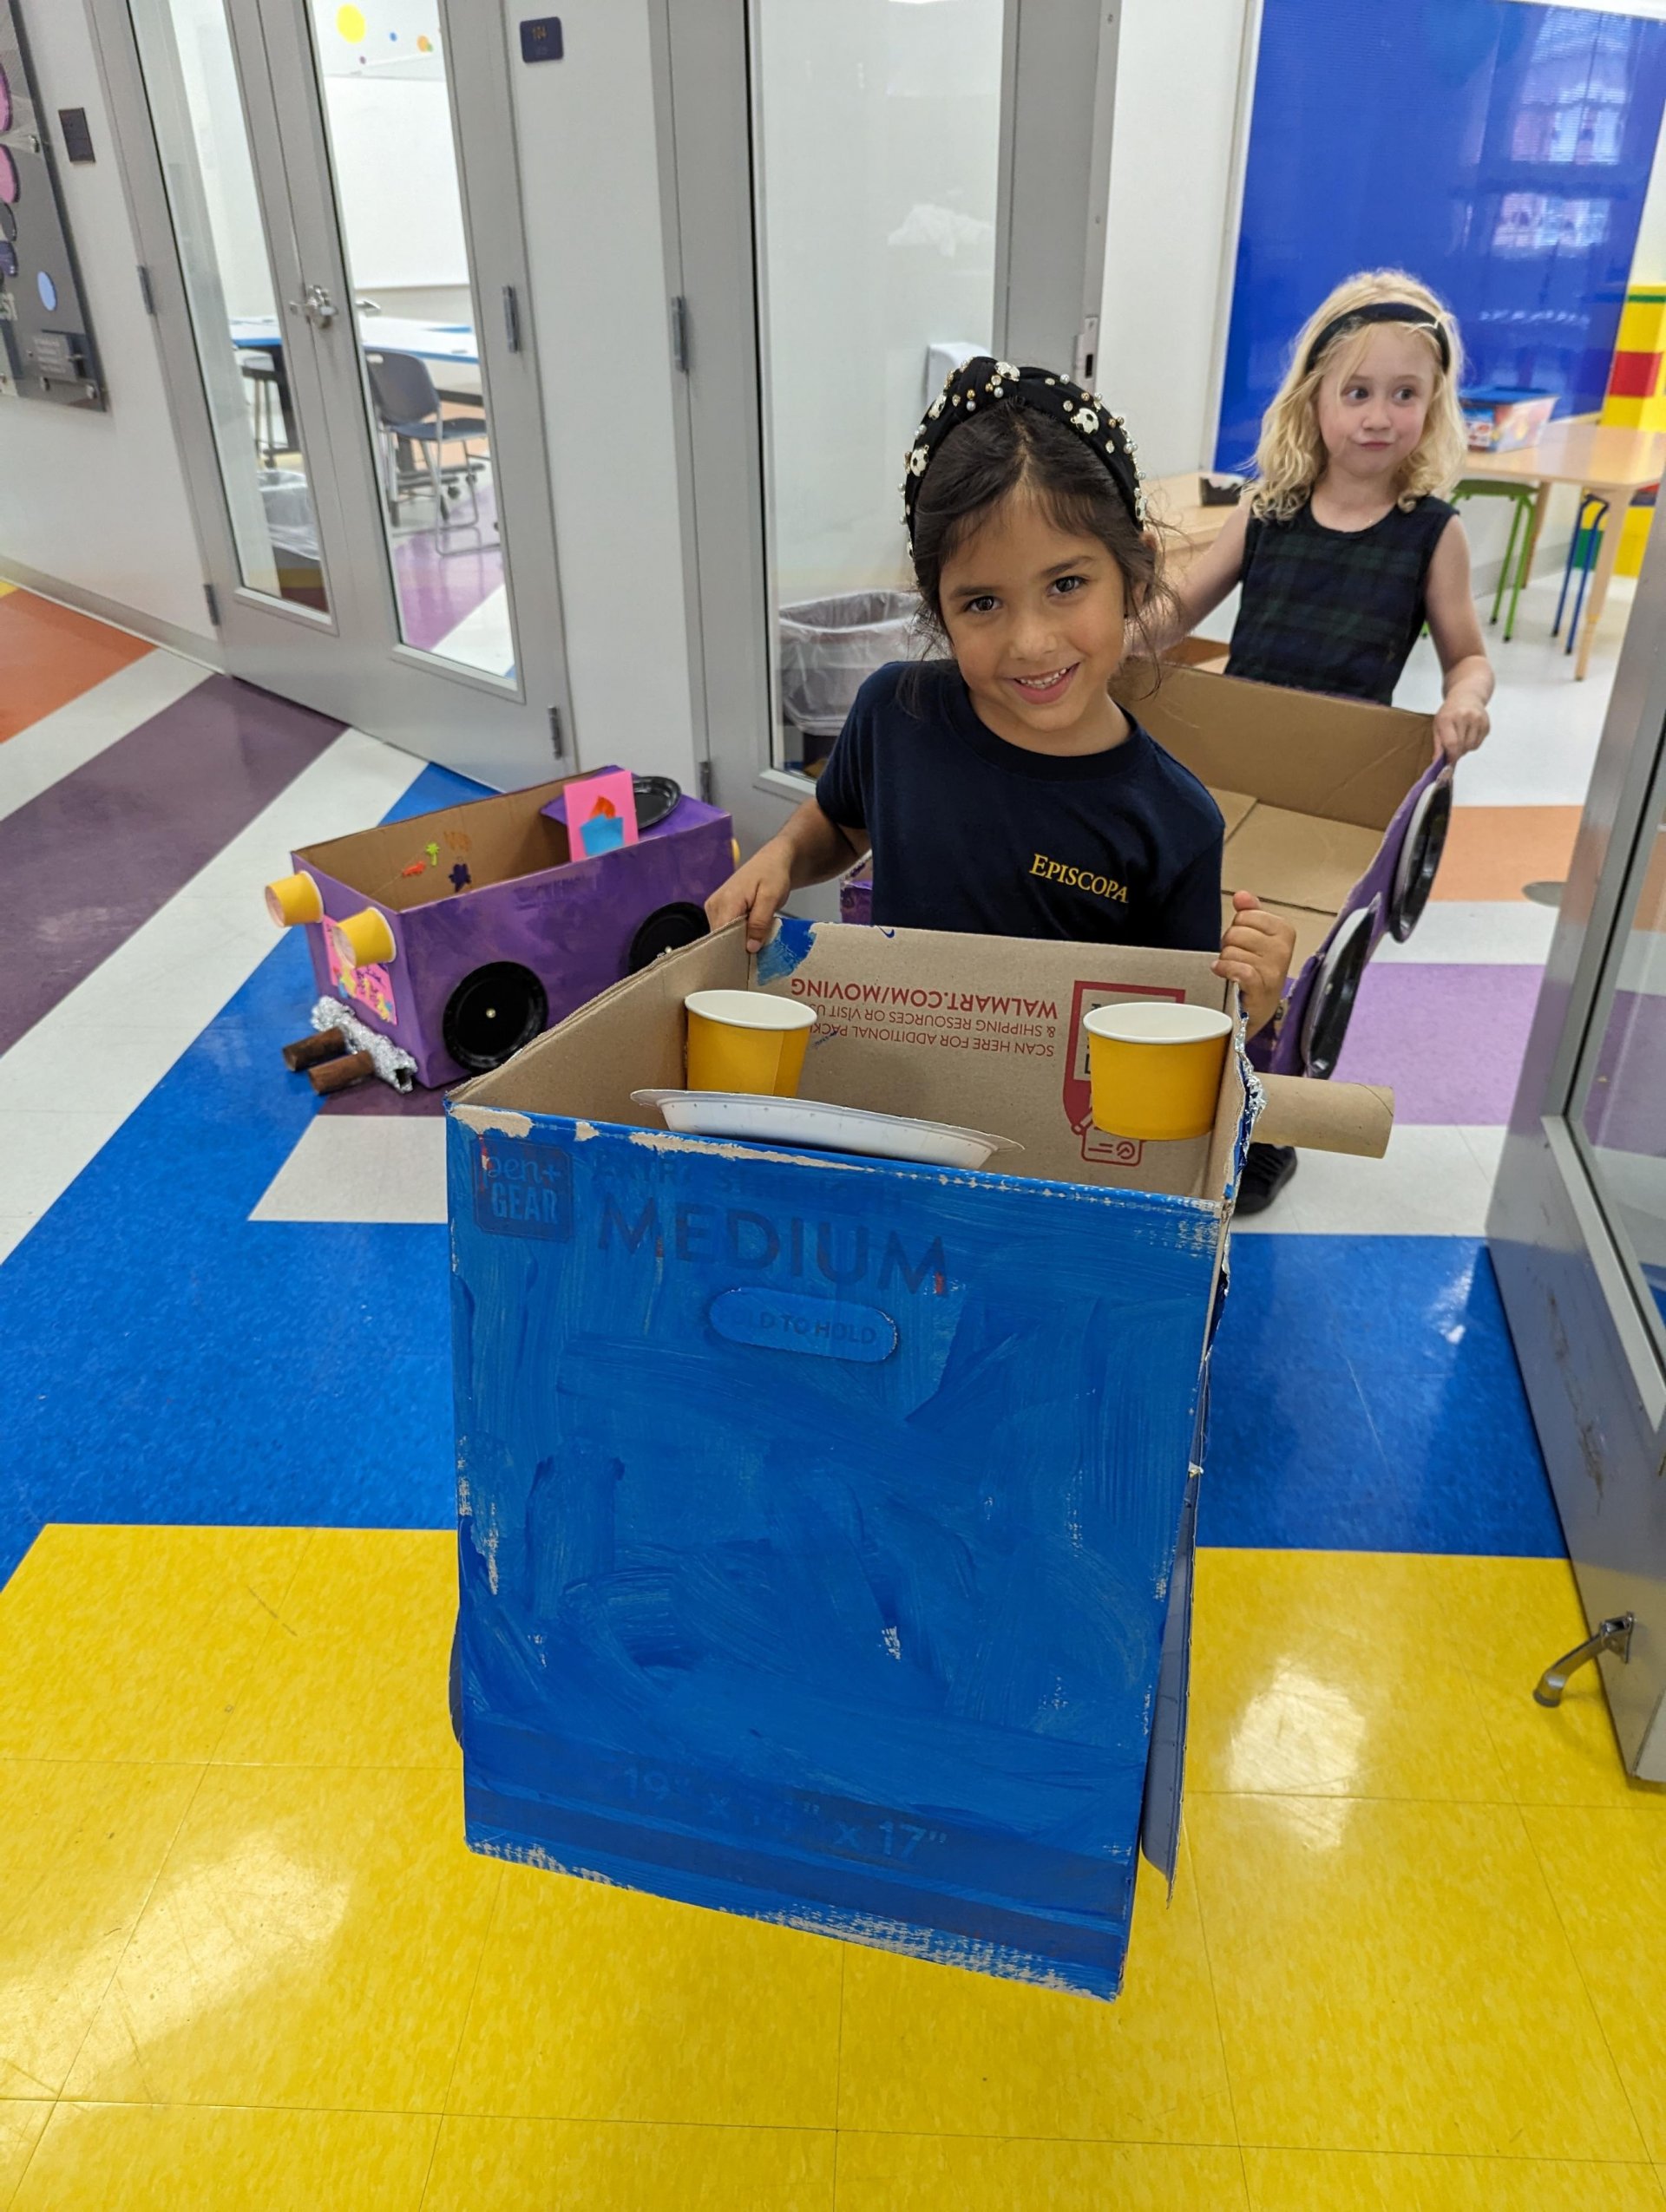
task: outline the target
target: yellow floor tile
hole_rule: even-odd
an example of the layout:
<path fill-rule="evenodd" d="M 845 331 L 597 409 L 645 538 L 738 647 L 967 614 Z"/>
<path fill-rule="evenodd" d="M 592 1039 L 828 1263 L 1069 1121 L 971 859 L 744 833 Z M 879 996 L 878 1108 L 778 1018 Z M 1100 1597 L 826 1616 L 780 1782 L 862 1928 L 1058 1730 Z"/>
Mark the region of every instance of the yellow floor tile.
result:
<path fill-rule="evenodd" d="M 1261 2150 L 1246 2147 L 1243 2155 L 1251 2212 L 1661 2212 L 1662 2196 L 1653 2171 L 1649 2166 L 1498 2158 L 1400 2156 L 1353 2153 Z"/>
<path fill-rule="evenodd" d="M 1666 2017 L 1666 1824 L 1650 1810 L 1528 1809 L 1523 1816 L 1571 1947 L 1652 2158 L 1666 2161 L 1666 2056 L 1663 2056 L 1661 2023 Z"/>
<path fill-rule="evenodd" d="M 308 1530 L 53 1526 L 44 1529 L 0 1595 L 0 1756 L 200 1762 L 213 1751 L 231 1705 L 310 1539 Z"/>
<path fill-rule="evenodd" d="M 1532 1698 L 1533 1686 L 1545 1666 L 1584 1639 L 1587 1632 L 1571 1567 L 1562 1561 L 1440 1558 L 1425 1561 L 1432 1584 L 1446 1588 L 1455 1620 L 1465 1615 L 1470 1633 L 1465 1659 L 1483 1719 L 1511 1796 L 1519 1803 L 1625 1804 L 1666 1817 L 1666 1788 L 1630 1782 L 1621 1761 L 1598 1668 L 1584 1667 L 1572 1676 L 1559 1708 L 1544 1709 Z"/>
<path fill-rule="evenodd" d="M 447 2109 L 451 2112 L 811 2129 L 831 2127 L 835 2113 L 842 1947 L 827 1939 L 512 1864 L 504 1877 Z"/>
<path fill-rule="evenodd" d="M 426 2115 L 63 2104 L 58 2106 L 12 2207 L 12 2212 L 418 2212 L 438 2121 Z"/>
<path fill-rule="evenodd" d="M 1240 2139 L 1284 2147 L 1638 2161 L 1645 2151 L 1518 1810 L 1514 1807 L 1199 1794 L 1190 1800 L 1189 1830 Z"/>
<path fill-rule="evenodd" d="M 214 1757 L 220 1762 L 270 1764 L 457 1768 L 461 1763 L 448 1718 L 447 1666 L 457 1600 L 456 1536 L 445 1532 L 317 1530 L 246 1679 Z"/>
<path fill-rule="evenodd" d="M 7 2211 L 53 2108 L 49 2101 L 28 2102 L 10 2099 L 0 2102 L 0 2212 Z"/>
<path fill-rule="evenodd" d="M 1191 1868 L 1184 1856 L 1172 1907 L 1161 1878 L 1142 1862 L 1123 1994 L 1111 2005 L 853 1946 L 846 1957 L 841 2057 L 840 2125 L 866 2130 L 1233 2143 L 1236 2137 Z"/>
<path fill-rule="evenodd" d="M 200 1778 L 201 1769 L 148 1764 L 0 1761 L 0 2097 L 29 2098 L 61 2089 Z"/>
<path fill-rule="evenodd" d="M 1402 1554 L 1209 1549 L 1198 1553 L 1187 1785 L 1193 1791 L 1502 1801 L 1509 1796 L 1466 1668 L 1467 1650 L 1483 1633 L 1473 1606 L 1453 1608 L 1449 1577 L 1429 1570 L 1453 1563 Z"/>
<path fill-rule="evenodd" d="M 521 2119 L 495 2120 L 449 2117 L 444 2121 L 421 2212 L 831 2212 L 836 2141 L 830 2131 Z"/>
<path fill-rule="evenodd" d="M 411 1770 L 208 1770 L 69 2078 L 69 2094 L 83 2099 L 394 2111 L 442 2110 L 502 1869 L 463 1848 L 460 1794 L 452 1777 Z"/>
<path fill-rule="evenodd" d="M 1239 2152 L 1236 2149 L 841 2133 L 836 2212 L 1238 2212 L 1246 2203 Z"/>

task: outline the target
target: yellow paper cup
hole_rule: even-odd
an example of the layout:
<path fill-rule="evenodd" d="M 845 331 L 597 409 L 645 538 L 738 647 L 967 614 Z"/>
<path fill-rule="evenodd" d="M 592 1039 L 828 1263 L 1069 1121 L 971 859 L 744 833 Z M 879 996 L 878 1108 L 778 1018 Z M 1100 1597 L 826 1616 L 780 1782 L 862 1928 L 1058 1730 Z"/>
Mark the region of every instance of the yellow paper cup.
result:
<path fill-rule="evenodd" d="M 797 1095 L 810 1032 L 817 1018 L 812 1007 L 764 992 L 737 990 L 708 990 L 690 994 L 685 1000 L 687 1019 L 686 1076 L 688 1088 L 694 1090 L 733 1091 L 792 1096 Z"/>
<path fill-rule="evenodd" d="M 1092 1011 L 1083 1019 L 1088 1037 L 1092 1122 L 1100 1130 L 1142 1142 L 1184 1140 L 1207 1135 L 1214 1124 L 1223 1068 L 1233 1023 L 1226 1012 L 1164 1000 L 1109 1005 Z"/>

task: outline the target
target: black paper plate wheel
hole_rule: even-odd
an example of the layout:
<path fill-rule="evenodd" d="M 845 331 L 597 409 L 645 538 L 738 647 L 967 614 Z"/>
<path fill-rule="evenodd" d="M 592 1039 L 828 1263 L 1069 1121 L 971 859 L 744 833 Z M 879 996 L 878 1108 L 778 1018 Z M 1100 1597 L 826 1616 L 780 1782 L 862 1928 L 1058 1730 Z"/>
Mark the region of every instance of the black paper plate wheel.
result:
<path fill-rule="evenodd" d="M 1368 906 L 1354 909 L 1340 924 L 1326 953 L 1308 1004 L 1302 1026 L 1302 1053 L 1304 1073 L 1312 1077 L 1328 1078 L 1336 1067 L 1374 938 L 1378 904 L 1374 899 Z"/>
<path fill-rule="evenodd" d="M 1453 804 L 1452 781 L 1446 777 L 1436 781 L 1424 792 L 1408 823 L 1399 861 L 1389 913 L 1390 933 L 1401 943 L 1410 938 L 1428 902 L 1450 825 Z"/>
<path fill-rule="evenodd" d="M 635 974 L 666 952 L 679 949 L 709 934 L 709 924 L 703 908 L 690 902 L 674 902 L 653 912 L 640 924 L 633 939 L 627 959 L 626 973 Z"/>
<path fill-rule="evenodd" d="M 530 970 L 514 962 L 497 962 L 476 970 L 456 987 L 446 1004 L 441 1029 L 445 1050 L 461 1066 L 476 1073 L 497 1067 L 542 1031 L 548 1023 L 548 1002 L 544 985 Z"/>

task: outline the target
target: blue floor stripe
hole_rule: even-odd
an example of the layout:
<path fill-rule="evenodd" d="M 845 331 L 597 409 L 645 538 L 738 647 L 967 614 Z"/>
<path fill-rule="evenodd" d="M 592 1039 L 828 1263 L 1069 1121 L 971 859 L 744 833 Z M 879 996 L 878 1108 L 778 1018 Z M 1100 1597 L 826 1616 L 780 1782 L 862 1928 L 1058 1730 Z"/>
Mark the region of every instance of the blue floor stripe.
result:
<path fill-rule="evenodd" d="M 277 1046 L 303 1024 L 312 985 L 302 940 L 289 934 L 0 1270 L 0 1403 L 13 1410 L 0 1462 L 0 1580 L 48 1520 L 450 1528 L 454 1516 L 445 1232 L 440 1227 L 253 1223 L 247 1217 L 318 1109 L 310 1087 L 282 1069 Z M 1475 1239 L 1244 1236 L 1235 1240 L 1231 1290 L 1217 1338 L 1199 1538 L 1208 1544 L 1559 1556 L 1562 1541 L 1486 1251 Z M 428 769 L 390 820 L 476 794 L 462 778 Z"/>
<path fill-rule="evenodd" d="M 0 1269 L 0 1404 L 14 1410 L 0 1466 L 0 1580 L 9 1574 L 44 1521 L 439 1527 L 453 1522 L 445 1231 L 440 1227 L 252 1223 L 247 1217 L 318 1109 L 310 1086 L 282 1068 L 278 1044 L 303 1028 L 315 991 L 302 936 L 290 933 Z M 390 821 L 482 795 L 480 788 L 442 769 L 420 775 Z"/>
<path fill-rule="evenodd" d="M 1473 1238 L 1243 1235 L 1233 1240 L 1231 1289 L 1216 1343 L 1206 1475 L 1201 1490 L 1199 1541 L 1207 1544 L 1560 1557 L 1565 1548 L 1488 1254 Z"/>

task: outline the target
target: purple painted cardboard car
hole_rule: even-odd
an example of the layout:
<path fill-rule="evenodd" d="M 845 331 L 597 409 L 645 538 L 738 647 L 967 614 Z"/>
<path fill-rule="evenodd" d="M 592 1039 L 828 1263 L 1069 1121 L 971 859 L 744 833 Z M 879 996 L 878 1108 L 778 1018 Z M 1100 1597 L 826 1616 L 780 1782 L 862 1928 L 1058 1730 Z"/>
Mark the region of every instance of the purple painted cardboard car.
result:
<path fill-rule="evenodd" d="M 1122 701 L 1162 744 L 1210 786 L 1225 818 L 1223 921 L 1234 888 L 1249 888 L 1295 927 L 1297 969 L 1282 1021 L 1250 1042 L 1250 1058 L 1264 1071 L 1326 1077 L 1334 1072 L 1366 964 L 1384 935 L 1407 939 L 1428 901 L 1451 815 L 1453 769 L 1433 758 L 1433 718 L 1401 710 L 1245 682 L 1190 663 L 1195 654 L 1225 651 L 1210 641 L 1190 641 L 1153 694 L 1130 690 Z M 860 868 L 842 885 L 841 919 L 859 923 L 871 919 L 871 884 Z"/>
<path fill-rule="evenodd" d="M 572 777 L 393 822 L 295 852 L 295 874 L 267 887 L 267 905 L 276 921 L 304 926 L 320 996 L 337 995 L 360 1021 L 411 1055 L 420 1083 L 437 1088 L 495 1067 L 542 1031 L 661 954 L 706 933 L 704 901 L 733 867 L 733 830 L 728 814 L 684 795 L 633 843 L 586 860 L 571 861 L 566 825 L 549 812 Z"/>

